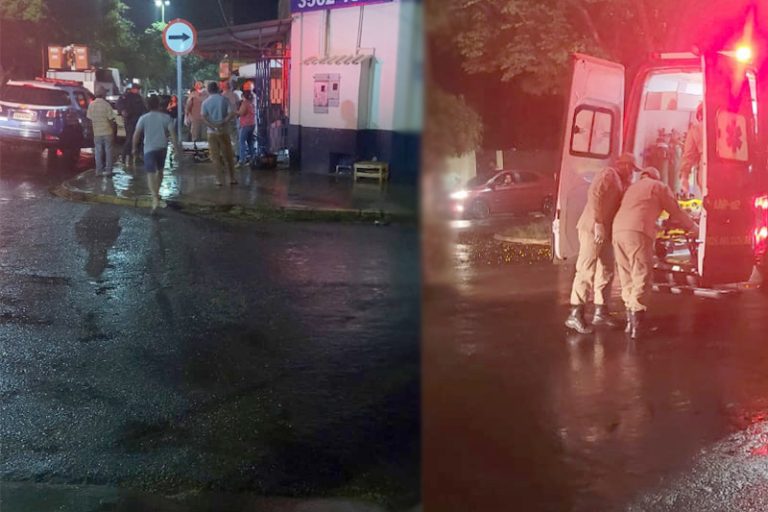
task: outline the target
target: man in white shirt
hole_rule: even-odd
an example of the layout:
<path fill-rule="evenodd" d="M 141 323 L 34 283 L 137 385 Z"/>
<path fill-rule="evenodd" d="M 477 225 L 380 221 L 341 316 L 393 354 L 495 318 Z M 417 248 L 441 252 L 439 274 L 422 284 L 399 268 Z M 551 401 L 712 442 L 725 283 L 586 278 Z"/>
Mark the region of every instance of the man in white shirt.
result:
<path fill-rule="evenodd" d="M 116 119 L 115 113 L 110 103 L 105 100 L 106 91 L 102 86 L 96 88 L 96 99 L 88 105 L 87 116 L 92 122 L 95 148 L 94 146 L 96 170 L 96 176 L 111 176 L 113 164 L 113 142 Z"/>

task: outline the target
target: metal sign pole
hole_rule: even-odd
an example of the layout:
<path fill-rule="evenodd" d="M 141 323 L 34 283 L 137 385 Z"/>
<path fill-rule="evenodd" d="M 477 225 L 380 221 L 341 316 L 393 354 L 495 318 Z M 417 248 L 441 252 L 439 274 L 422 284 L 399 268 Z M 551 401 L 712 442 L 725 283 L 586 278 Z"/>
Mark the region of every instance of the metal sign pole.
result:
<path fill-rule="evenodd" d="M 181 55 L 177 55 L 176 59 L 177 77 L 177 134 L 179 147 L 181 146 L 182 140 L 182 104 L 183 100 L 182 81 L 182 59 Z"/>

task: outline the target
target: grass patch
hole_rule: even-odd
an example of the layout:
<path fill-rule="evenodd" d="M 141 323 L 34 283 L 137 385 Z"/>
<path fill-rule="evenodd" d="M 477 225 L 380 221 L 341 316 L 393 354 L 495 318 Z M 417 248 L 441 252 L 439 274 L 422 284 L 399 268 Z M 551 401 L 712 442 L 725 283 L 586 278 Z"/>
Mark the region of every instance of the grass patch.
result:
<path fill-rule="evenodd" d="M 498 235 L 508 241 L 513 242 L 514 240 L 539 241 L 549 243 L 551 235 L 552 225 L 552 220 L 548 217 L 534 218 L 528 223 L 520 225 L 511 226 L 499 232 Z"/>

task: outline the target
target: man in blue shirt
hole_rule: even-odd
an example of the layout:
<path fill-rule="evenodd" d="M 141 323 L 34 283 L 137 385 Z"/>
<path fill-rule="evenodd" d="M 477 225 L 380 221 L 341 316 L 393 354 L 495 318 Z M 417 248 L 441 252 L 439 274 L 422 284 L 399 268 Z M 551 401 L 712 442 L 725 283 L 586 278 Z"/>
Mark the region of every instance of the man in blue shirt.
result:
<path fill-rule="evenodd" d="M 229 184 L 238 184 L 234 174 L 235 166 L 235 160 L 228 128 L 237 113 L 230 108 L 230 102 L 220 94 L 219 86 L 215 81 L 208 84 L 209 97 L 202 103 L 202 115 L 203 121 L 208 127 L 209 152 L 218 174 L 216 185 L 220 187 L 225 180 L 228 172 Z"/>

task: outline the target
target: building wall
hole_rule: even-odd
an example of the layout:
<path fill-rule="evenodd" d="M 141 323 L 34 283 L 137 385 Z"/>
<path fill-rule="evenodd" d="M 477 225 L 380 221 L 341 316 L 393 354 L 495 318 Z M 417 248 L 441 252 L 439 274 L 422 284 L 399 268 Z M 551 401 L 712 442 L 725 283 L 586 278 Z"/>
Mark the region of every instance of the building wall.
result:
<path fill-rule="evenodd" d="M 415 181 L 418 174 L 423 105 L 422 73 L 423 57 L 423 29 L 421 4 L 416 0 L 395 0 L 394 2 L 298 14 L 293 15 L 291 42 L 291 95 L 289 141 L 293 160 L 303 171 L 325 173 L 334 169 L 339 158 L 351 156 L 360 159 L 376 158 L 390 163 L 392 179 L 396 181 Z M 342 75 L 340 107 L 330 107 L 327 114 L 314 113 L 314 74 L 337 73 Z M 363 89 L 358 91 L 350 85 L 356 83 L 355 72 L 365 74 L 365 66 L 350 64 L 326 65 L 304 63 L 309 57 L 371 55 L 368 85 L 362 79 Z"/>

